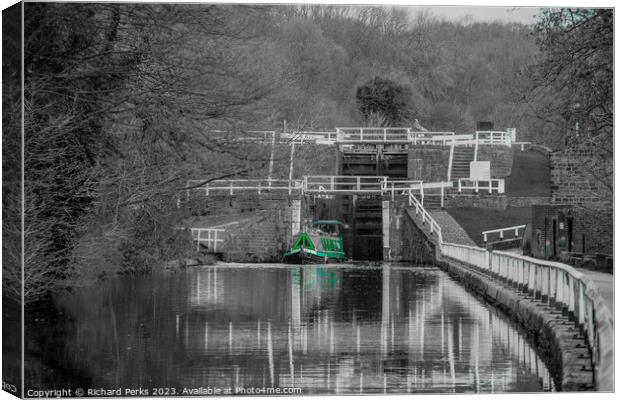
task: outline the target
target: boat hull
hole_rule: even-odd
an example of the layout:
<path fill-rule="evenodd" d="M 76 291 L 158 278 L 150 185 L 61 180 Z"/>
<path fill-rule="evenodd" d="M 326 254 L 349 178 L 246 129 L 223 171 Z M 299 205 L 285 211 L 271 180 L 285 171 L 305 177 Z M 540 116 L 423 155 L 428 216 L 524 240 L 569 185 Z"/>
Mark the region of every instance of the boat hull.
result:
<path fill-rule="evenodd" d="M 299 249 L 300 250 L 291 251 L 285 254 L 284 257 L 285 262 L 291 264 L 327 264 L 331 262 L 338 262 L 344 260 L 344 254 L 340 257 L 336 257 L 323 254 L 319 252 L 315 252 L 311 250 Z"/>

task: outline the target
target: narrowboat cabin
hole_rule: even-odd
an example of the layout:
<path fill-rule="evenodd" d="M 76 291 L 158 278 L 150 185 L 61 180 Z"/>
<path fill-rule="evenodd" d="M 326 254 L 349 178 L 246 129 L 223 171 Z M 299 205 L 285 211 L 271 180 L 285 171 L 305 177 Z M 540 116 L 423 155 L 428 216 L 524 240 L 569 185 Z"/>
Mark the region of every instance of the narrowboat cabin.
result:
<path fill-rule="evenodd" d="M 285 262 L 293 264 L 319 263 L 324 264 L 331 262 L 343 262 L 346 258 L 344 248 L 342 231 L 344 226 L 341 221 L 333 220 L 314 220 L 311 225 L 300 232 L 295 238 L 291 248 L 284 256 Z"/>

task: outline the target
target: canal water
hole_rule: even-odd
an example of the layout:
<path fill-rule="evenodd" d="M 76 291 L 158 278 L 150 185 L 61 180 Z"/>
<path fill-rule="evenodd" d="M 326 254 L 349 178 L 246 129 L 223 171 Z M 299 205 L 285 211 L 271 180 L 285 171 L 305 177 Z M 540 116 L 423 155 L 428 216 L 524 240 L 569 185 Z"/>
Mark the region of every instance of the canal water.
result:
<path fill-rule="evenodd" d="M 434 267 L 389 265 L 373 266 L 335 266 L 237 265 L 222 264 L 174 273 L 160 273 L 144 277 L 123 276 L 56 296 L 53 312 L 41 312 L 27 324 L 26 389 L 57 387 L 61 381 L 71 387 L 117 389 L 142 387 L 180 393 L 186 387 L 204 395 L 210 390 L 233 388 L 301 388 L 303 394 L 332 393 L 340 394 L 429 392 L 434 393 L 551 391 L 554 386 L 548 370 L 526 338 L 509 319 L 468 292 L 444 272 Z"/>

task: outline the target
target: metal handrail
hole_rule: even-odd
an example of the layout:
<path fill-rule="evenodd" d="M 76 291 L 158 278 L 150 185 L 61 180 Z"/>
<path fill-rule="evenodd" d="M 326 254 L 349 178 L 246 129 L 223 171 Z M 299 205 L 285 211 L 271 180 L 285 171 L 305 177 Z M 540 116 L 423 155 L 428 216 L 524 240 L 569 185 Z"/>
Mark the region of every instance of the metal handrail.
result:
<path fill-rule="evenodd" d="M 602 363 L 603 360 L 608 361 L 609 357 L 601 358 L 600 337 L 601 330 L 606 334 L 605 340 L 613 340 L 613 323 L 609 309 L 598 292 L 598 288 L 589 278 L 572 267 L 562 263 L 542 260 L 512 253 L 494 250 L 489 252 L 484 248 L 441 242 L 440 247 L 442 255 L 462 262 L 501 280 L 510 287 L 538 299 L 543 303 L 563 309 L 585 334 L 587 344 L 592 353 L 596 372 L 602 370 L 609 372 L 612 366 Z"/>
<path fill-rule="evenodd" d="M 191 233 L 192 237 L 196 242 L 196 250 L 199 251 L 201 243 L 206 243 L 207 247 L 211 250 L 215 252 L 217 251 L 217 243 L 224 242 L 224 239 L 218 238 L 218 233 L 226 231 L 224 229 L 216 228 L 191 228 Z M 207 232 L 207 238 L 202 237 L 202 232 Z"/>
<path fill-rule="evenodd" d="M 291 194 L 293 190 L 302 190 L 302 180 L 272 179 L 266 178 L 268 179 L 221 179 L 211 181 L 201 186 L 191 189 L 194 190 L 204 190 L 207 197 L 211 191 L 228 191 L 232 195 L 236 191 L 252 191 L 256 190 L 259 194 L 264 190 L 287 190 Z M 200 180 L 187 180 L 187 186 L 189 187 L 197 183 L 204 182 Z M 186 194 L 189 198 L 189 189 Z"/>
<path fill-rule="evenodd" d="M 438 240 L 440 247 L 443 241 L 441 228 L 439 224 L 435 220 L 429 212 L 424 208 L 422 204 L 414 195 L 412 190 L 410 188 L 409 193 L 409 205 L 415 207 L 415 211 L 416 215 L 421 214 L 422 220 L 422 224 L 424 224 L 428 221 L 430 228 L 430 234 L 436 233 Z"/>
<path fill-rule="evenodd" d="M 483 240 L 486 244 L 487 240 L 487 235 L 495 233 L 499 233 L 501 239 L 505 238 L 504 237 L 504 232 L 513 231 L 515 232 L 515 238 L 519 237 L 519 230 L 522 229 L 524 230 L 526 227 L 526 225 L 520 225 L 516 226 L 513 226 L 509 227 L 490 230 L 484 231 L 482 232 L 483 238 Z"/>
<path fill-rule="evenodd" d="M 477 179 L 459 178 L 457 182 L 457 187 L 459 193 L 465 190 L 473 190 L 477 193 L 481 190 L 488 190 L 488 193 L 495 191 L 500 194 L 505 192 L 505 179 Z M 471 182 L 472 184 L 470 187 L 462 182 Z M 481 183 L 486 183 L 486 185 L 481 185 Z M 493 184 L 496 183 L 496 185 Z"/>

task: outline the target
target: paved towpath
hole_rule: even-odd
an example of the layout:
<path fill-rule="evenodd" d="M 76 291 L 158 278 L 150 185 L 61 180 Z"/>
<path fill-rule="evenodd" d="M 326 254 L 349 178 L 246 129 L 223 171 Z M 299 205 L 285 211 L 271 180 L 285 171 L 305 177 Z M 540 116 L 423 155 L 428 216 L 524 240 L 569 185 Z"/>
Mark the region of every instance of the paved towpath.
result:
<path fill-rule="evenodd" d="M 581 268 L 577 268 L 578 271 L 585 274 L 587 276 L 598 286 L 600 295 L 601 295 L 608 305 L 610 310 L 613 316 L 614 308 L 614 279 L 613 274 L 595 271 L 590 270 Z"/>

